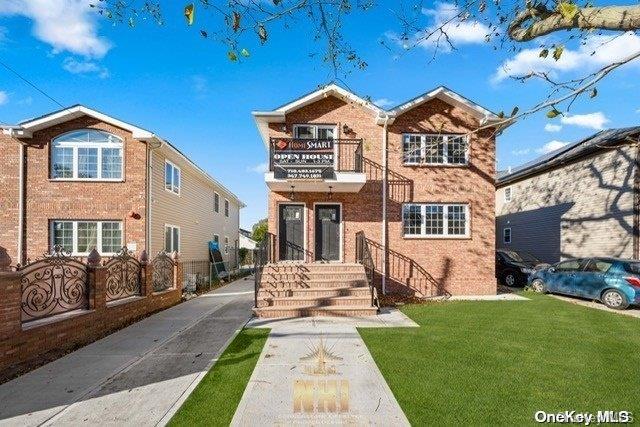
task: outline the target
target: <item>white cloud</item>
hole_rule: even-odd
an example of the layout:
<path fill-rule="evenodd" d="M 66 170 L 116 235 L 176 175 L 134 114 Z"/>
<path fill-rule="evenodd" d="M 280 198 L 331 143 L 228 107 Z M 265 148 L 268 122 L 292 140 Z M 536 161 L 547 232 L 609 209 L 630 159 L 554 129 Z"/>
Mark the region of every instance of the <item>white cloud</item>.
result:
<path fill-rule="evenodd" d="M 514 57 L 503 62 L 497 69 L 491 79 L 494 84 L 513 76 L 523 76 L 533 72 L 545 72 L 555 75 L 559 73 L 578 71 L 592 71 L 626 57 L 632 52 L 640 51 L 640 36 L 629 32 L 618 36 L 610 36 L 596 35 L 588 37 L 585 41 L 577 50 L 565 49 L 559 60 L 552 59 L 551 51 L 545 59 L 540 57 L 540 48 L 525 49 L 518 53 Z M 633 63 L 638 65 L 638 60 Z"/>
<path fill-rule="evenodd" d="M 9 102 L 9 96 L 6 91 L 0 91 L 0 105 L 3 105 Z"/>
<path fill-rule="evenodd" d="M 528 148 L 524 149 L 518 150 L 514 150 L 513 149 L 512 154 L 516 156 L 521 156 L 526 155 L 530 153 L 530 149 Z"/>
<path fill-rule="evenodd" d="M 561 118 L 561 122 L 564 124 L 572 125 L 598 130 L 604 129 L 604 125 L 610 121 L 602 112 L 596 112 L 594 113 L 585 114 L 567 115 L 563 115 Z"/>
<path fill-rule="evenodd" d="M 546 154 L 561 148 L 567 145 L 568 143 L 569 142 L 565 142 L 556 140 L 552 140 L 536 150 L 536 152 L 543 154 Z"/>
<path fill-rule="evenodd" d="M 90 5 L 93 0 L 1 0 L 0 5 L 0 16 L 23 16 L 33 21 L 33 32 L 35 37 L 52 46 L 54 54 L 65 51 L 93 58 L 101 58 L 108 52 L 111 46 L 110 42 L 97 34 L 97 15 Z"/>
<path fill-rule="evenodd" d="M 268 170 L 268 164 L 265 162 L 259 164 L 252 167 L 247 167 L 247 171 L 263 174 L 267 172 Z"/>
<path fill-rule="evenodd" d="M 475 20 L 466 20 L 458 16 L 462 10 L 456 5 L 452 3 L 442 2 L 435 2 L 433 9 L 423 8 L 422 13 L 432 19 L 433 22 L 424 29 L 413 34 L 410 39 L 404 39 L 396 33 L 386 31 L 385 36 L 405 49 L 410 47 L 415 44 L 429 50 L 436 48 L 443 52 L 450 52 L 451 48 L 442 32 L 437 30 L 441 27 L 454 47 L 458 45 L 484 43 L 486 35 L 491 33 L 491 30 L 485 25 Z"/>
<path fill-rule="evenodd" d="M 191 77 L 191 87 L 194 92 L 199 95 L 203 95 L 207 93 L 209 89 L 209 83 L 205 76 L 199 75 L 195 75 Z"/>
<path fill-rule="evenodd" d="M 33 98 L 30 96 L 28 96 L 18 101 L 18 105 L 27 106 L 31 105 L 33 102 Z"/>
<path fill-rule="evenodd" d="M 87 60 L 79 61 L 71 57 L 67 57 L 63 62 L 63 68 L 69 72 L 73 74 L 95 74 L 101 79 L 108 78 L 110 74 L 107 68 L 101 66 L 95 62 Z"/>
<path fill-rule="evenodd" d="M 395 105 L 395 102 L 386 98 L 380 98 L 373 101 L 374 104 L 382 108 L 386 108 Z"/>
<path fill-rule="evenodd" d="M 544 125 L 544 130 L 548 132 L 559 132 L 562 128 L 562 126 L 560 125 L 548 123 Z"/>

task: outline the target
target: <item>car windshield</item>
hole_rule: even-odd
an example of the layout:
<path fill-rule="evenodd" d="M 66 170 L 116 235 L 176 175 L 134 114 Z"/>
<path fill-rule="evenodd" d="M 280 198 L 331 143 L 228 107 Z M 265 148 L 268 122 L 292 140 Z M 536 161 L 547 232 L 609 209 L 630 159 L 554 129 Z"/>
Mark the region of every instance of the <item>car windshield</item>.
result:
<path fill-rule="evenodd" d="M 526 263 L 537 264 L 542 263 L 541 261 L 531 254 L 527 252 L 519 251 L 518 252 L 514 251 L 501 251 L 507 258 L 513 261 L 518 262 L 522 262 Z"/>

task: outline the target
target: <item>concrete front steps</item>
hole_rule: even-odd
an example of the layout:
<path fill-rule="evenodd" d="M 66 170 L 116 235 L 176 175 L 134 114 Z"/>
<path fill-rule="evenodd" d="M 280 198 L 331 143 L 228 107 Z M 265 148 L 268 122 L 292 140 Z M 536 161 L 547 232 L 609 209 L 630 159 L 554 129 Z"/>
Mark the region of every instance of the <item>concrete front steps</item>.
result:
<path fill-rule="evenodd" d="M 361 264 L 315 263 L 279 263 L 266 265 L 263 270 L 258 293 L 258 307 L 253 309 L 257 317 L 268 318 L 316 316 L 362 316 L 375 315 L 378 308 L 372 305 L 371 295 L 364 268 Z"/>

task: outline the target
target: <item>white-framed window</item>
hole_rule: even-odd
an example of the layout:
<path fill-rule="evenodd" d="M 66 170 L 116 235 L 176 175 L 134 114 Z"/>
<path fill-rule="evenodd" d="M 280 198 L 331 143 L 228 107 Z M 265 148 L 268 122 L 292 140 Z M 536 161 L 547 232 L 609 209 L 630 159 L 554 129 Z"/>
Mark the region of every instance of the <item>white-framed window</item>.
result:
<path fill-rule="evenodd" d="M 512 240 L 512 231 L 510 227 L 503 229 L 503 243 L 508 244 L 510 244 Z"/>
<path fill-rule="evenodd" d="M 465 135 L 443 134 L 403 134 L 403 165 L 468 165 L 468 137 Z"/>
<path fill-rule="evenodd" d="M 406 237 L 469 237 L 469 204 L 420 204 L 412 203 L 403 205 L 403 235 Z"/>
<path fill-rule="evenodd" d="M 225 217 L 229 217 L 229 201 L 226 199 L 225 198 L 224 205 L 224 211 Z"/>
<path fill-rule="evenodd" d="M 180 227 L 172 225 L 165 224 L 165 243 L 164 248 L 165 252 L 169 253 L 176 252 L 180 252 Z"/>
<path fill-rule="evenodd" d="M 165 160 L 165 190 L 169 191 L 178 195 L 180 194 L 181 184 L 181 169 L 177 166 L 168 160 Z"/>
<path fill-rule="evenodd" d="M 93 129 L 83 129 L 63 134 L 53 139 L 51 144 L 50 169 L 50 178 L 56 180 L 87 180 L 122 181 L 124 176 L 123 167 L 123 142 L 121 138 L 104 131 Z"/>
<path fill-rule="evenodd" d="M 225 236 L 224 243 L 224 253 L 227 254 L 229 253 L 229 240 L 228 236 Z"/>
<path fill-rule="evenodd" d="M 214 211 L 217 213 L 219 213 L 220 196 L 219 195 L 217 192 L 214 192 Z"/>
<path fill-rule="evenodd" d="M 509 202 L 512 200 L 513 192 L 512 187 L 506 187 L 504 191 L 504 202 Z"/>
<path fill-rule="evenodd" d="M 123 246 L 123 229 L 121 221 L 59 220 L 55 220 L 51 222 L 51 246 L 60 245 L 64 248 L 64 250 L 78 256 L 87 256 L 94 248 L 102 255 L 112 255 L 120 251 Z"/>
<path fill-rule="evenodd" d="M 298 125 L 294 125 L 294 137 L 301 139 L 319 139 L 324 140 L 331 139 L 335 139 L 337 135 L 336 126 L 334 125 L 323 125 L 303 124 Z"/>

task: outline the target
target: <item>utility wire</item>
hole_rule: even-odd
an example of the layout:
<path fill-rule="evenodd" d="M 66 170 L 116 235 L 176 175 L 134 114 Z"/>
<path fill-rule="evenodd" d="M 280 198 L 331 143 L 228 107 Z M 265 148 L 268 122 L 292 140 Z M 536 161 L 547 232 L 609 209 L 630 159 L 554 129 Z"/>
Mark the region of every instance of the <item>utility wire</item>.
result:
<path fill-rule="evenodd" d="M 1 61 L 0 60 L 0 65 L 1 65 L 8 70 L 14 74 L 23 81 L 36 90 L 53 102 L 59 106 L 64 109 L 65 108 L 67 108 L 51 96 L 49 95 L 26 78 L 21 75 L 16 71 Z"/>

